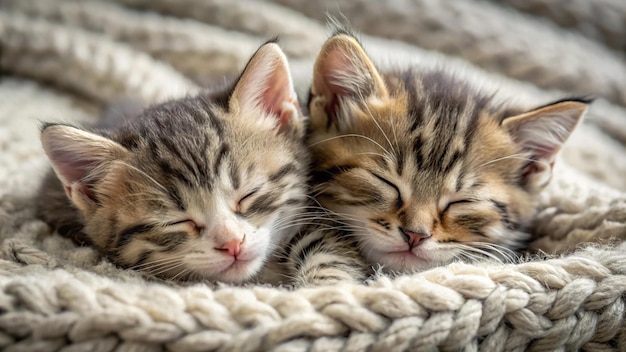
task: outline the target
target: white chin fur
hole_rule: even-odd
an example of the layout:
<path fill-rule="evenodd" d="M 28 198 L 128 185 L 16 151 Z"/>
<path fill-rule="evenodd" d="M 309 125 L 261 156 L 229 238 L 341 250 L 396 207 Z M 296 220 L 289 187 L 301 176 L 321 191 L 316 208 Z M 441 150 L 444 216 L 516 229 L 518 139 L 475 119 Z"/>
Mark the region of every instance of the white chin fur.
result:
<path fill-rule="evenodd" d="M 248 237 L 242 246 L 242 250 L 237 260 L 221 252 L 215 250 L 212 241 L 189 243 L 189 253 L 183 260 L 186 268 L 191 271 L 192 275 L 196 275 L 205 280 L 217 281 L 229 283 L 241 283 L 251 279 L 260 272 L 264 263 L 270 255 L 272 246 L 269 243 L 269 234 L 265 231 L 260 230 Z M 197 250 L 202 247 L 202 251 Z"/>
<path fill-rule="evenodd" d="M 295 233 L 294 228 L 285 228 L 279 231 L 271 230 L 277 219 L 293 218 L 300 212 L 284 212 L 280 214 L 276 214 L 269 219 L 266 224 L 257 230 L 253 235 L 248 238 L 248 242 L 240 258 L 242 260 L 235 263 L 233 258 L 227 257 L 221 253 L 213 252 L 203 255 L 204 259 L 196 257 L 189 261 L 188 266 L 196 273 L 206 279 L 214 281 L 219 281 L 229 283 L 242 283 L 250 280 L 260 273 L 265 262 L 272 256 L 275 249 L 288 239 L 286 234 Z"/>
<path fill-rule="evenodd" d="M 192 272 L 201 277 L 213 281 L 218 281 L 228 283 L 241 283 L 249 280 L 259 273 L 266 258 L 262 256 L 257 256 L 248 260 L 238 260 L 236 261 L 232 258 L 220 258 L 216 260 L 215 258 L 210 258 L 207 254 L 205 263 L 196 258 L 186 265 Z"/>
<path fill-rule="evenodd" d="M 433 264 L 423 259 L 408 253 L 371 252 L 370 254 L 366 256 L 368 261 L 371 263 L 376 263 L 380 264 L 384 272 L 410 272 L 422 270 L 430 267 Z"/>
<path fill-rule="evenodd" d="M 446 264 L 454 260 L 457 251 L 453 248 L 442 248 L 442 246 L 430 240 L 413 249 L 411 254 L 408 251 L 408 246 L 401 240 L 395 241 L 391 240 L 385 241 L 366 241 L 361 242 L 363 246 L 362 252 L 368 262 L 372 264 L 381 264 L 384 272 L 411 272 L 424 270 L 434 266 Z M 362 234 L 360 238 L 373 238 L 380 237 L 380 234 Z"/>

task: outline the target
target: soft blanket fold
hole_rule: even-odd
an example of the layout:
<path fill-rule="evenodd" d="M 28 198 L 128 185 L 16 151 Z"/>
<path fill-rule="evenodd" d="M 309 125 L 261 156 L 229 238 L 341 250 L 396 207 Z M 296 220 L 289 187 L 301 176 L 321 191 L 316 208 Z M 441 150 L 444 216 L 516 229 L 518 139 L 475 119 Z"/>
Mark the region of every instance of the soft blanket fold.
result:
<path fill-rule="evenodd" d="M 538 2 L 458 0 L 453 2 L 413 1 L 320 1 L 290 0 L 229 2 L 216 0 L 119 0 L 107 2 L 60 0 L 0 0 L 0 349 L 7 351 L 296 351 L 497 350 L 626 350 L 626 192 L 626 65 L 622 51 L 626 34 L 626 4 L 611 0 L 552 1 L 546 8 Z M 364 47 L 382 64 L 443 65 L 485 85 L 498 87 L 500 97 L 537 105 L 564 95 L 581 94 L 598 96 L 587 117 L 564 149 L 554 180 L 543 195 L 534 226 L 532 249 L 542 254 L 527 257 L 523 263 L 456 263 L 418 273 L 394 277 L 380 276 L 363 285 L 294 289 L 256 285 L 241 287 L 200 284 L 182 286 L 149 280 L 134 272 L 121 270 L 102 260 L 90 248 L 77 248 L 34 217 L 33 198 L 47 165 L 39 143 L 39 121 L 92 122 L 106 103 L 126 94 L 151 103 L 192 93 L 204 84 L 238 72 L 258 45 L 277 34 L 290 60 L 299 92 L 305 95 L 311 72 L 311 63 L 329 32 L 323 23 L 328 13 L 338 18 L 346 17 L 363 34 Z M 593 14 L 604 13 L 611 8 L 611 18 L 603 22 Z"/>

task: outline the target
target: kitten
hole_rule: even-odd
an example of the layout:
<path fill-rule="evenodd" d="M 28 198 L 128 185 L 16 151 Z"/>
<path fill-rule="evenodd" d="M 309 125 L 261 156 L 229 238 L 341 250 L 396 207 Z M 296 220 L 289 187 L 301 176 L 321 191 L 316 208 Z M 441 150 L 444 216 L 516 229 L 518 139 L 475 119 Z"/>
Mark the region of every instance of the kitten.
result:
<path fill-rule="evenodd" d="M 233 87 L 223 91 L 175 100 L 146 109 L 138 116 L 110 129 L 88 130 L 63 124 L 47 123 L 42 127 L 41 140 L 53 170 L 42 185 L 38 214 L 60 233 L 94 247 L 112 262 L 122 267 L 141 270 L 162 278 L 188 280 L 214 280 L 239 284 L 254 278 L 277 249 L 289 241 L 298 230 L 294 220 L 300 216 L 307 201 L 308 154 L 303 143 L 305 124 L 293 87 L 286 58 L 276 43 L 268 42 L 256 52 Z"/>
<path fill-rule="evenodd" d="M 308 106 L 310 113 L 308 144 L 312 153 L 314 194 L 321 205 L 329 210 L 343 229 L 332 231 L 320 231 L 309 240 L 312 245 L 297 248 L 299 265 L 308 269 L 301 271 L 303 282 L 338 281 L 344 276 L 324 270 L 347 260 L 343 254 L 331 255 L 318 247 L 323 241 L 332 241 L 335 254 L 343 251 L 337 241 L 359 252 L 367 266 L 352 269 L 348 276 L 363 278 L 369 265 L 380 264 L 386 271 L 397 272 L 413 271 L 450 262 L 456 258 L 470 259 L 495 252 L 506 256 L 523 245 L 529 236 L 523 231 L 535 212 L 538 194 L 550 180 L 556 155 L 585 112 L 589 101 L 581 99 L 564 100 L 528 111 L 498 104 L 491 97 L 444 72 L 413 67 L 379 72 L 355 38 L 345 33 L 338 33 L 325 43 L 316 61 Z"/>

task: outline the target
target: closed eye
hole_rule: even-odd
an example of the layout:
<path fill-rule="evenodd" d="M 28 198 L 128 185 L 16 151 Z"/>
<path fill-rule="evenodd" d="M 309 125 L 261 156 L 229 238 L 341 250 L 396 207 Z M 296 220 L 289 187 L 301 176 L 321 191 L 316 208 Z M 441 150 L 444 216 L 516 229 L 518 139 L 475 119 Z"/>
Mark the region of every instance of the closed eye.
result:
<path fill-rule="evenodd" d="M 257 187 L 250 192 L 241 197 L 236 205 L 235 214 L 241 215 L 245 213 L 247 208 L 251 202 L 253 198 L 257 193 L 260 189 L 260 187 Z"/>
<path fill-rule="evenodd" d="M 396 191 L 397 195 L 396 205 L 398 209 L 402 208 L 403 206 L 403 202 L 401 193 L 399 189 L 395 184 L 379 175 L 370 171 L 371 174 L 379 180 L 384 183 L 391 187 Z"/>
<path fill-rule="evenodd" d="M 441 211 L 441 215 L 445 214 L 450 208 L 452 206 L 460 204 L 471 203 L 476 201 L 477 200 L 467 199 L 463 199 L 459 200 L 447 203 L 446 207 Z"/>
<path fill-rule="evenodd" d="M 167 223 L 166 226 L 186 225 L 187 226 L 191 227 L 194 231 L 199 232 L 203 230 L 205 226 L 197 224 L 194 220 L 188 219 L 183 219 L 185 220 L 180 220 Z"/>
<path fill-rule="evenodd" d="M 259 188 L 255 189 L 251 192 L 250 192 L 242 197 L 239 202 L 241 203 L 242 202 L 251 197 L 258 192 L 258 189 Z"/>

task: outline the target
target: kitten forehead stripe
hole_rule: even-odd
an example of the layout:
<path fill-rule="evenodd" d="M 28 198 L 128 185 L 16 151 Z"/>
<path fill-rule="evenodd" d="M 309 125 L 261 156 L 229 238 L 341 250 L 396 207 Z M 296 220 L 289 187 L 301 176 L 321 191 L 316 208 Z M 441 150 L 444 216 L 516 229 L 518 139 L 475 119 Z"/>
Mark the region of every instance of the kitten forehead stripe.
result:
<path fill-rule="evenodd" d="M 412 70 L 405 70 L 401 75 L 402 82 L 405 88 L 408 95 L 408 104 L 409 108 L 407 116 L 411 122 L 409 130 L 411 132 L 415 132 L 417 128 L 421 126 L 422 121 L 423 117 L 423 111 L 421 103 L 417 95 L 417 88 L 415 83 L 415 79 Z"/>
<path fill-rule="evenodd" d="M 268 181 L 273 183 L 276 182 L 286 176 L 290 174 L 292 174 L 297 173 L 298 169 L 296 165 L 294 163 L 290 163 L 283 166 L 276 172 L 272 174 L 268 177 Z"/>
<path fill-rule="evenodd" d="M 398 174 L 398 175 L 402 175 L 404 170 L 405 158 L 406 157 L 405 150 L 401 148 L 396 150 L 396 170 Z"/>
<path fill-rule="evenodd" d="M 236 164 L 232 163 L 229 163 L 229 176 L 234 189 L 239 189 L 241 184 L 241 179 L 239 173 L 239 168 Z"/>
<path fill-rule="evenodd" d="M 460 192 L 461 191 L 463 187 L 464 176 L 464 171 L 462 168 L 459 170 L 459 174 L 457 176 L 455 186 L 455 190 L 456 192 Z"/>
<path fill-rule="evenodd" d="M 184 172 L 177 168 L 174 168 L 168 161 L 164 160 L 158 161 L 158 165 L 163 173 L 168 177 L 173 177 L 180 181 L 188 187 L 192 188 L 194 184 L 192 180 L 188 178 L 187 173 Z M 205 185 L 210 188 L 210 184 Z"/>
<path fill-rule="evenodd" d="M 230 152 L 230 148 L 228 144 L 224 143 L 223 142 L 217 154 L 213 169 L 214 174 L 218 174 L 221 166 L 224 160 Z"/>
<path fill-rule="evenodd" d="M 186 170 L 188 175 L 192 175 L 198 185 L 205 185 L 209 183 L 209 176 L 206 171 L 206 167 L 200 164 L 203 162 L 198 158 L 194 157 L 195 154 L 193 150 L 195 146 L 185 143 L 181 143 L 168 138 L 163 138 L 163 144 L 170 152 L 174 154 L 174 160 L 183 164 Z"/>
<path fill-rule="evenodd" d="M 186 211 L 186 207 L 183 201 L 179 192 L 176 188 L 176 187 L 173 186 L 168 188 L 168 192 L 167 193 L 169 197 L 174 203 L 178 209 L 182 211 Z"/>
<path fill-rule="evenodd" d="M 423 142 L 421 136 L 422 135 L 419 135 L 415 136 L 412 150 L 414 154 L 415 160 L 418 168 L 420 169 L 424 167 L 424 158 L 422 154 L 422 150 Z"/>

